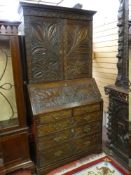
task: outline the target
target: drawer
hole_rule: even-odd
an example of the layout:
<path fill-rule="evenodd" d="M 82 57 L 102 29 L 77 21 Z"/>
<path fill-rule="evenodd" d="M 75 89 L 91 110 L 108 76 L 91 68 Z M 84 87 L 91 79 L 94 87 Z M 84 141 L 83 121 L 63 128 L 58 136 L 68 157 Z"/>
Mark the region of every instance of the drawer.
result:
<path fill-rule="evenodd" d="M 63 130 L 67 128 L 72 126 L 73 121 L 72 118 L 67 118 L 69 119 L 61 120 L 61 121 L 48 124 L 41 125 L 37 127 L 37 137 L 41 137 L 46 135 L 52 133 Z"/>
<path fill-rule="evenodd" d="M 79 126 L 79 124 L 77 128 L 76 126 L 73 130 L 72 128 L 72 132 L 73 132 L 75 137 L 79 136 L 77 137 L 84 135 L 82 136 L 87 135 L 88 135 L 99 132 L 103 132 L 101 131 L 102 127 L 102 121 L 94 121 L 96 122 L 92 122 L 86 125 Z"/>
<path fill-rule="evenodd" d="M 100 103 L 98 103 L 96 104 L 89 105 L 78 107 L 73 109 L 73 115 L 79 115 L 91 112 L 97 111 L 101 109 L 101 107 Z"/>
<path fill-rule="evenodd" d="M 44 136 L 46 137 L 41 137 L 37 139 L 37 149 L 40 151 L 46 148 L 48 148 L 56 145 L 60 143 L 64 142 L 64 141 L 72 138 L 72 134 L 71 129 L 67 129 L 69 130 L 65 130 L 61 132 L 55 134 L 53 133 L 52 135 Z"/>
<path fill-rule="evenodd" d="M 95 121 L 103 119 L 102 118 L 102 112 L 98 111 L 95 111 L 97 112 L 82 114 L 83 115 L 74 116 L 74 119 L 76 123 L 80 124 L 84 124 L 88 122 L 92 122 Z"/>
<path fill-rule="evenodd" d="M 86 135 L 86 137 L 82 137 L 78 139 L 76 139 L 73 141 L 74 149 L 75 152 L 86 151 L 87 151 L 88 148 L 92 146 L 94 146 L 98 144 L 100 145 L 102 142 L 102 135 L 100 134 L 93 134 L 95 135 L 91 135 L 87 137 Z"/>
<path fill-rule="evenodd" d="M 62 159 L 72 155 L 73 153 L 71 145 L 69 143 L 65 143 L 67 144 L 64 144 L 58 147 L 59 146 L 55 147 L 51 148 L 53 149 L 47 149 L 44 151 L 42 151 L 38 152 L 37 156 L 37 160 L 38 166 L 42 167 L 43 166 L 52 162 L 55 162 Z"/>
<path fill-rule="evenodd" d="M 70 110 L 61 110 L 63 111 L 52 112 L 44 114 L 39 115 L 37 118 L 37 124 L 43 124 L 51 122 L 56 122 L 60 120 L 61 119 L 67 118 L 72 116 L 72 111 Z"/>

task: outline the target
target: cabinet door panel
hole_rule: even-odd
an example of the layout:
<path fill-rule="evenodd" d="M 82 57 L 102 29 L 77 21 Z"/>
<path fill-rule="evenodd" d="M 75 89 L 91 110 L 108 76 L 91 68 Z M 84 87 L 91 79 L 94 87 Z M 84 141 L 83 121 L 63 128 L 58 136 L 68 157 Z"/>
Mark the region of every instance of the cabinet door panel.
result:
<path fill-rule="evenodd" d="M 19 43 L 18 36 L 7 36 L 1 35 L 0 38 L 0 104 L 1 108 L 0 113 L 0 130 L 5 131 L 2 129 L 10 129 L 10 130 L 15 127 L 18 127 L 25 126 L 25 108 L 24 104 L 23 85 L 22 74 L 20 56 Z"/>
<path fill-rule="evenodd" d="M 15 132 L 11 134 L 13 135 L 6 135 L 2 138 L 1 139 L 1 143 L 3 155 L 4 163 L 5 166 L 12 165 L 16 165 L 20 163 L 23 163 L 26 159 L 26 161 L 29 160 L 29 155 L 28 140 L 28 136 L 27 132 L 15 133 Z"/>
<path fill-rule="evenodd" d="M 15 85 L 13 74 L 12 62 L 11 51 L 10 42 L 9 38 L 4 39 L 4 36 L 3 39 L 1 37 L 0 42 L 0 107 L 1 105 L 0 114 L 0 126 L 1 128 L 5 128 L 14 126 L 18 125 L 18 115 L 16 103 Z"/>
<path fill-rule="evenodd" d="M 63 28 L 62 30 L 63 25 L 62 24 L 62 20 L 56 18 L 52 19 L 50 18 L 32 17 L 28 17 L 25 19 L 27 23 L 26 38 L 27 60 L 28 70 L 28 74 L 30 83 L 46 82 L 51 81 L 62 80 L 63 78 L 63 67 L 62 56 L 63 52 L 62 33 Z"/>
<path fill-rule="evenodd" d="M 71 79 L 78 78 L 91 77 L 91 58 L 92 54 L 91 47 L 91 27 L 90 22 L 88 23 L 83 21 L 75 20 L 68 20 L 66 21 L 65 30 L 66 31 L 65 38 L 66 36 L 65 43 L 64 61 L 65 79 Z"/>

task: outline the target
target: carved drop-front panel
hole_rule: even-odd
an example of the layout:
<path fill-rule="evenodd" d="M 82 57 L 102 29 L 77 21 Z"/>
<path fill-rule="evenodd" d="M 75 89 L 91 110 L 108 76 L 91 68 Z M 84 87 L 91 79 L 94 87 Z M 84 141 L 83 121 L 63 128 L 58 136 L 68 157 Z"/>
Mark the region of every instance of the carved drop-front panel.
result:
<path fill-rule="evenodd" d="M 65 71 L 65 79 L 70 79 L 86 77 L 91 77 L 92 71 L 91 62 L 92 62 L 90 58 L 91 58 L 91 25 L 88 25 L 91 23 L 87 23 L 87 21 L 84 22 L 79 20 L 67 20 L 65 28 L 66 28 L 65 46 L 65 50 L 64 59 L 65 63 L 64 67 Z"/>
<path fill-rule="evenodd" d="M 63 78 L 63 67 L 62 62 L 63 64 L 62 57 L 63 57 L 62 52 L 62 32 L 63 30 L 62 25 L 62 21 L 54 18 L 54 19 L 43 18 L 39 17 L 32 17 L 28 20 L 29 30 L 27 33 L 28 37 L 27 38 L 28 45 L 27 46 L 27 55 L 28 71 L 29 81 L 32 83 L 44 82 L 49 81 L 62 80 Z"/>
<path fill-rule="evenodd" d="M 33 113 L 35 114 L 39 114 L 43 112 L 48 110 L 52 110 L 52 108 L 61 107 L 61 108 L 65 106 L 66 105 L 70 106 L 72 105 L 76 105 L 82 103 L 89 103 L 97 101 L 99 101 L 100 95 L 100 94 L 96 87 L 97 87 L 95 83 L 94 79 L 83 79 L 79 80 L 76 80 L 72 82 L 71 80 L 60 82 L 59 84 L 55 83 L 42 85 L 30 85 L 29 88 L 30 96 L 32 107 Z"/>

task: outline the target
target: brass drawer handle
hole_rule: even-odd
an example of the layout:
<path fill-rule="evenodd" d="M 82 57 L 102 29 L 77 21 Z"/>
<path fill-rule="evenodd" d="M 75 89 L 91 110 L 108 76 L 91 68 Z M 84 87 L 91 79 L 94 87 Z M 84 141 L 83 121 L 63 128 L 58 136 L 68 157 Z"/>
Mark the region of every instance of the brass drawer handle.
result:
<path fill-rule="evenodd" d="M 59 141 L 67 139 L 67 136 L 62 136 L 64 137 L 58 137 L 54 138 L 54 141 L 59 142 Z"/>
<path fill-rule="evenodd" d="M 89 146 L 91 143 L 91 141 L 86 141 L 84 144 L 84 145 Z"/>
<path fill-rule="evenodd" d="M 88 114 L 85 118 L 84 116 L 84 120 L 89 121 L 90 120 L 90 116 Z"/>
<path fill-rule="evenodd" d="M 74 133 L 76 131 L 73 129 L 71 129 L 71 132 Z"/>
<path fill-rule="evenodd" d="M 58 120 L 60 118 L 57 116 L 52 117 L 56 120 Z"/>
<path fill-rule="evenodd" d="M 89 133 L 91 130 L 91 128 L 89 127 L 85 127 L 84 130 L 84 132 Z"/>
<path fill-rule="evenodd" d="M 55 123 L 54 125 L 54 129 L 59 130 L 61 127 L 61 123 Z"/>
<path fill-rule="evenodd" d="M 61 139 L 61 137 L 58 137 L 54 138 L 54 141 L 59 142 Z"/>

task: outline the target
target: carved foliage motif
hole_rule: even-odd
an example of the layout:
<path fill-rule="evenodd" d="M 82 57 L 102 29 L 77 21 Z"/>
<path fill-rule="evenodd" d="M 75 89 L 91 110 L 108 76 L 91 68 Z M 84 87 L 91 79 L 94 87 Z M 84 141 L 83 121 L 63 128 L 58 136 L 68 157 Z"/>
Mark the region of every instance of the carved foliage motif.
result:
<path fill-rule="evenodd" d="M 106 91 L 106 93 L 110 95 L 109 107 L 108 114 L 109 114 L 108 119 L 109 119 L 108 126 L 108 133 L 109 143 L 109 147 L 113 149 L 113 147 L 119 148 L 122 151 L 126 154 L 129 154 L 127 153 L 128 149 L 128 137 L 129 139 L 128 132 L 128 98 L 128 94 L 117 91 L 110 89 L 107 88 Z"/>
<path fill-rule="evenodd" d="M 31 101 L 33 108 L 33 113 L 40 113 L 44 111 L 46 109 L 55 108 L 53 107 L 58 107 L 66 105 L 70 105 L 71 103 L 75 103 L 88 102 L 95 101 L 100 98 L 100 95 L 96 87 L 95 82 L 91 80 L 91 81 L 76 83 L 72 84 L 72 85 L 69 83 L 64 83 L 60 86 L 58 87 L 54 85 L 54 87 L 46 87 L 46 88 L 38 86 L 40 87 L 30 86 Z"/>
<path fill-rule="evenodd" d="M 118 13 L 118 44 L 118 56 L 117 54 L 118 61 L 117 65 L 118 69 L 118 75 L 115 84 L 119 86 L 126 87 L 127 89 L 128 85 L 128 61 L 129 57 L 128 48 L 128 10 L 129 6 L 128 4 L 128 0 L 118 0 L 120 1 L 120 5 Z"/>
<path fill-rule="evenodd" d="M 124 152 L 127 154 L 128 154 L 128 142 L 129 138 L 128 127 L 128 110 L 127 106 L 122 105 L 124 106 L 123 107 L 119 107 L 117 111 L 116 110 L 117 114 L 117 120 L 115 124 L 116 127 L 118 131 L 116 137 L 116 143 L 115 143 L 117 147 L 118 147 Z"/>
<path fill-rule="evenodd" d="M 32 82 L 46 81 L 61 80 L 63 75 L 61 69 L 62 69 L 59 51 L 60 47 L 60 38 L 59 34 L 60 32 L 60 28 L 59 24 L 56 20 L 52 21 L 51 21 L 44 19 L 45 20 L 38 18 L 40 19 L 35 19 L 35 20 L 31 22 L 31 53 L 32 61 L 31 65 L 32 67 L 32 71 L 31 76 Z"/>
<path fill-rule="evenodd" d="M 86 74 L 89 74 L 89 62 L 91 58 L 89 44 L 89 36 L 90 36 L 89 32 L 89 27 L 87 24 L 83 25 L 80 24 L 79 21 L 68 21 L 67 24 L 67 32 L 66 43 L 65 41 L 66 45 L 65 64 L 65 76 L 67 79 L 71 79 L 81 77 L 88 77 L 90 76 Z M 90 68 L 91 70 L 91 67 Z"/>
<path fill-rule="evenodd" d="M 75 21 L 63 19 L 59 20 L 55 18 L 51 19 L 38 17 L 32 17 L 27 21 L 30 29 L 26 35 L 28 39 L 27 40 L 30 46 L 27 47 L 28 56 L 29 76 L 29 80 L 31 83 L 44 82 L 67 79 L 82 78 L 87 77 L 91 77 L 92 68 L 91 63 L 91 36 L 92 36 L 91 31 L 91 24 L 86 22 Z"/>

